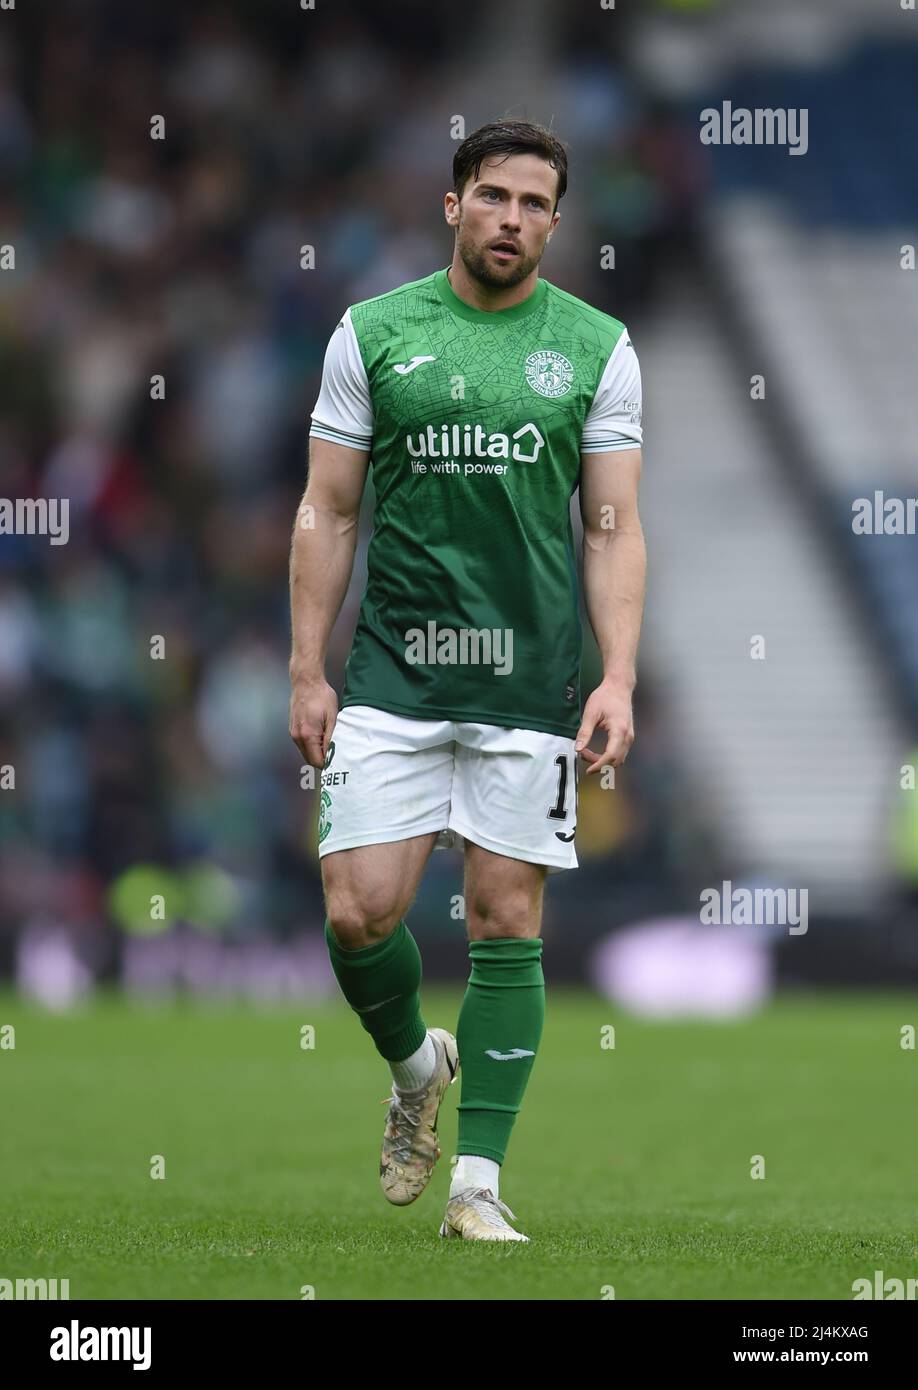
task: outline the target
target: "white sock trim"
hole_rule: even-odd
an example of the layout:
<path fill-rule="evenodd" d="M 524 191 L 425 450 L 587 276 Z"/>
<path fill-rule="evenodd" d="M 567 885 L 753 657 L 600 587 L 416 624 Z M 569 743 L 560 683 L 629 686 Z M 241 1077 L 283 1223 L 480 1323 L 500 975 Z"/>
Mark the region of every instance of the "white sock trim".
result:
<path fill-rule="evenodd" d="M 495 1198 L 499 1197 L 500 1165 L 495 1160 L 481 1156 L 464 1154 L 459 1156 L 452 1175 L 449 1196 L 453 1197 L 465 1189 L 483 1187 L 489 1189 Z"/>
<path fill-rule="evenodd" d="M 408 1091 L 418 1089 L 431 1079 L 436 1063 L 436 1051 L 434 1041 L 428 1031 L 422 1044 L 412 1055 L 402 1061 L 389 1063 L 393 1080 L 399 1090 Z"/>

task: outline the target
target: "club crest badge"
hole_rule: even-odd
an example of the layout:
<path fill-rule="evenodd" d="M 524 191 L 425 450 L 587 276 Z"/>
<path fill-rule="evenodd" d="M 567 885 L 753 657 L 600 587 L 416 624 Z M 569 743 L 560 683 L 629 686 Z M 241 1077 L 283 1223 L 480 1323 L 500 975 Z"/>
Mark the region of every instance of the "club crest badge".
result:
<path fill-rule="evenodd" d="M 553 350 L 544 349 L 533 353 L 526 359 L 525 366 L 526 379 L 531 388 L 542 396 L 551 398 L 563 396 L 571 389 L 574 373 L 573 366 L 565 356 Z"/>

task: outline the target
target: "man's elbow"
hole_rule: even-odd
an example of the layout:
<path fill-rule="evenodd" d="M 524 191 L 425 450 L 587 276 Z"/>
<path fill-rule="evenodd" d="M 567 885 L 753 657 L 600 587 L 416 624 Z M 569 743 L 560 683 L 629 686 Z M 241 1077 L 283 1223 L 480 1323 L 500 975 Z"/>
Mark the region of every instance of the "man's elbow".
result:
<path fill-rule="evenodd" d="M 643 543 L 643 532 L 639 516 L 635 513 L 625 518 L 605 517 L 598 523 L 585 523 L 583 533 L 585 550 L 600 553 L 607 550 L 618 541 L 629 539 Z"/>

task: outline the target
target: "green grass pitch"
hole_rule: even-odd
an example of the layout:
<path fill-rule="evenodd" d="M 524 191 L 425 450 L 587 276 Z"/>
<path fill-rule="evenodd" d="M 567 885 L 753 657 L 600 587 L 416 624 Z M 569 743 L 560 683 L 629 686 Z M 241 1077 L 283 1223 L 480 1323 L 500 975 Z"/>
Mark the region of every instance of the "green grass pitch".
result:
<path fill-rule="evenodd" d="M 593 996 L 550 988 L 541 1049 L 502 1173 L 502 1193 L 532 1244 L 497 1246 L 438 1239 L 456 1134 L 458 1083 L 447 1094 L 440 1116 L 442 1158 L 426 1193 L 408 1209 L 390 1208 L 379 1189 L 377 1168 L 389 1074 L 353 1015 L 336 1003 L 265 1009 L 232 1004 L 141 1007 L 110 997 L 60 1017 L 0 995 L 0 1025 L 15 1025 L 15 1049 L 0 1049 L 0 1278 L 69 1278 L 71 1299 L 299 1299 L 308 1285 L 317 1299 L 601 1299 L 611 1285 L 616 1299 L 851 1299 L 851 1281 L 879 1270 L 904 1279 L 918 1275 L 915 1163 L 918 1152 L 918 1053 L 900 1047 L 900 1028 L 918 1022 L 918 1001 L 912 996 L 809 995 L 782 998 L 748 1022 L 658 1024 L 633 1020 Z M 422 997 L 427 1024 L 453 1026 L 462 991 L 427 989 Z M 601 1029 L 615 1024 L 615 1049 L 601 1048 Z M 152 1156 L 165 1159 L 165 1180 L 150 1178 Z M 754 1155 L 765 1157 L 765 1180 L 750 1178 Z M 315 1027 L 314 1049 L 299 1046 L 304 1024 Z"/>

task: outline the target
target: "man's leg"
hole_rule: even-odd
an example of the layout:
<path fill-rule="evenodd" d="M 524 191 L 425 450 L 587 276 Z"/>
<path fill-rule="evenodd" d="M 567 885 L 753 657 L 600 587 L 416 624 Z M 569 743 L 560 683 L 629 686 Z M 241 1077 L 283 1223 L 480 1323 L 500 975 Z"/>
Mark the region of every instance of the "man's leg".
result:
<path fill-rule="evenodd" d="M 435 1057 L 420 1010 L 421 957 L 416 943 L 404 920 L 437 837 L 435 832 L 400 841 L 362 846 L 325 855 L 321 862 L 326 911 L 326 940 L 335 974 L 347 1002 L 356 1013 L 381 1054 L 393 1067 L 394 1080 L 406 1087 L 424 1080 L 409 1068 L 419 1066 L 430 1075 Z M 405 1059 L 413 1059 L 408 1070 L 395 1070 Z"/>
<path fill-rule="evenodd" d="M 402 841 L 373 844 L 327 854 L 321 859 L 326 903 L 326 939 L 334 971 L 348 1002 L 390 1066 L 393 1079 L 379 1168 L 381 1187 L 387 1199 L 398 1206 L 412 1203 L 426 1188 L 440 1153 L 436 1125 L 443 1094 L 458 1072 L 457 1040 L 444 1029 L 427 1029 L 420 1012 L 421 957 L 404 919 L 437 836 L 435 831 Z"/>
<path fill-rule="evenodd" d="M 500 1169 L 540 1042 L 545 1006 L 540 937 L 544 883 L 547 872 L 577 867 L 573 841 L 576 824 L 576 763 L 572 737 L 481 723 L 461 723 L 456 725 L 456 761 L 448 826 L 466 840 L 466 912 L 472 968 L 457 1031 L 464 1076 L 459 1109 L 458 1158 L 441 1236 L 488 1240 L 527 1240 L 502 1218 L 515 1219 L 497 1195 Z"/>
<path fill-rule="evenodd" d="M 545 866 L 499 855 L 467 841 L 465 863 L 465 897 L 471 973 L 459 1018 L 457 1037 L 463 1070 L 459 1113 L 458 1160 L 450 1190 L 451 1197 L 470 1187 L 486 1187 L 498 1198 L 499 1171 L 534 1062 L 543 1026 L 545 1006 L 540 937 Z"/>
<path fill-rule="evenodd" d="M 417 998 L 422 968 L 417 946 L 404 920 L 439 831 L 447 826 L 453 769 L 453 725 L 447 721 L 409 719 L 367 706 L 347 706 L 338 714 L 322 775 L 318 834 L 326 912 L 326 940 L 334 969 L 345 997 L 384 1057 L 394 1066 L 394 1078 L 400 1087 L 414 1087 L 431 1068 L 435 1049 L 424 1027 Z"/>

